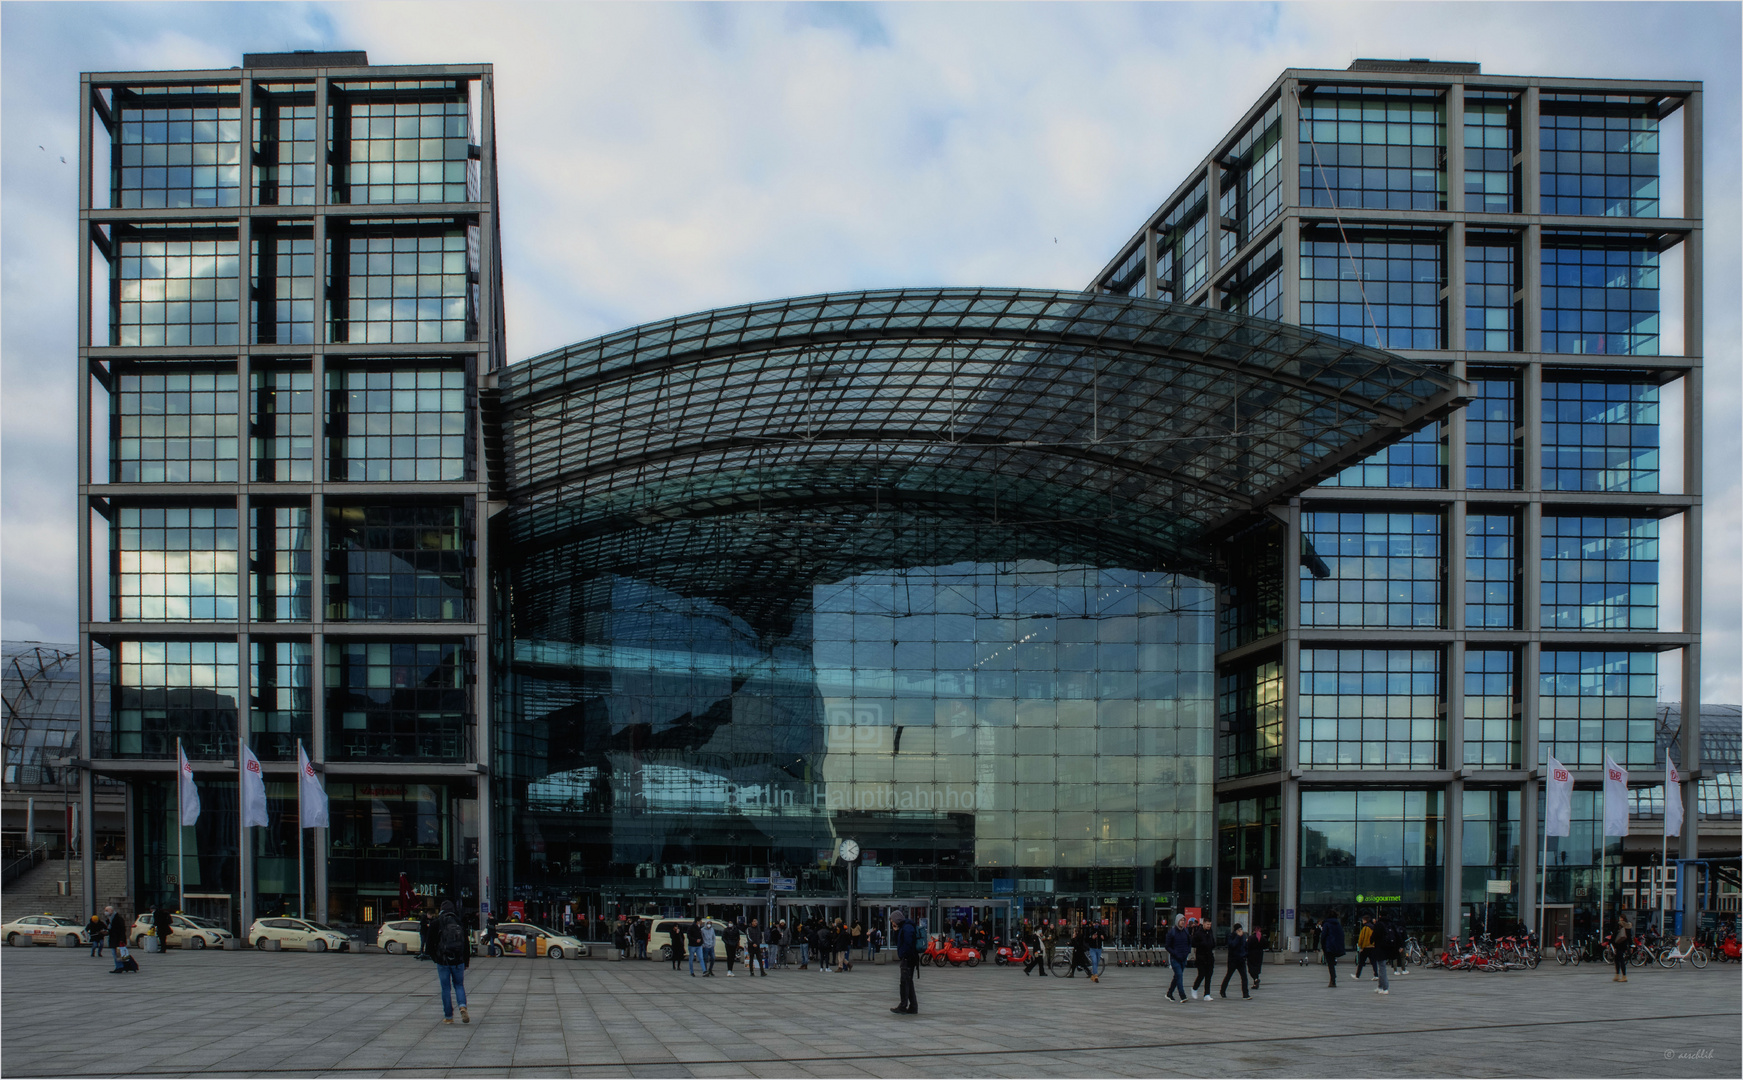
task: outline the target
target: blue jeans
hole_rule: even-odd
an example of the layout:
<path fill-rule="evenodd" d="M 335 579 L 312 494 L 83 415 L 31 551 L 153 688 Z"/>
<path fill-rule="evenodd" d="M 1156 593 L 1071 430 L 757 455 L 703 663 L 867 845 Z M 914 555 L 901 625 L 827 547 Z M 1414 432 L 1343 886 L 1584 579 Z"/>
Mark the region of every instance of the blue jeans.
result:
<path fill-rule="evenodd" d="M 706 962 L 702 956 L 702 946 L 698 945 L 692 945 L 688 947 L 690 973 L 695 976 L 697 963 L 701 961 L 706 972 Z"/>
<path fill-rule="evenodd" d="M 1103 968 L 1103 950 L 1100 948 L 1091 948 L 1087 950 L 1091 974 L 1098 976 Z"/>
<path fill-rule="evenodd" d="M 1379 984 L 1379 990 L 1389 990 L 1389 982 L 1387 969 L 1389 965 L 1385 960 L 1378 959 L 1371 965 L 1375 971 Z"/>
<path fill-rule="evenodd" d="M 465 964 L 449 965 L 438 964 L 437 968 L 442 1000 L 444 1018 L 453 1018 L 453 1003 L 450 996 L 450 989 L 459 1006 L 465 1008 L 467 1004 L 465 989 L 463 984 Z"/>
<path fill-rule="evenodd" d="M 1180 998 L 1187 998 L 1187 993 L 1184 981 L 1184 962 L 1170 955 L 1169 962 L 1172 972 L 1172 980 L 1168 988 L 1170 993 L 1178 992 Z"/>

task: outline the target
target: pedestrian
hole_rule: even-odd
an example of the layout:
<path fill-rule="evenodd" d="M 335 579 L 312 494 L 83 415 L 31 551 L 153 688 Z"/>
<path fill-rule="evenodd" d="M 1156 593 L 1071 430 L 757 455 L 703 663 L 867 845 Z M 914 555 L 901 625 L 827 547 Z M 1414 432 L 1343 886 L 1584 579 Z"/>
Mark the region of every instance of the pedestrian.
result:
<path fill-rule="evenodd" d="M 1099 924 L 1091 923 L 1086 934 L 1087 955 L 1091 968 L 1091 980 L 1099 983 L 1099 976 L 1103 969 L 1103 952 L 1108 936 L 1108 921 L 1104 920 Z"/>
<path fill-rule="evenodd" d="M 1088 956 L 1088 925 L 1080 922 L 1075 928 L 1070 940 L 1071 954 L 1067 977 L 1072 979 L 1079 968 L 1084 969 L 1093 982 L 1095 978 Z"/>
<path fill-rule="evenodd" d="M 683 925 L 676 920 L 668 924 L 669 949 L 671 957 L 672 970 L 679 971 L 686 954 L 686 935 Z"/>
<path fill-rule="evenodd" d="M 1259 987 L 1261 969 L 1263 964 L 1265 947 L 1265 938 L 1261 929 L 1256 925 L 1248 937 L 1247 950 L 1247 968 L 1252 980 L 1252 986 L 1255 990 Z"/>
<path fill-rule="evenodd" d="M 1343 929 L 1334 910 L 1326 916 L 1317 927 L 1320 949 L 1324 955 L 1329 975 L 1328 988 L 1336 988 L 1336 959 L 1345 954 L 1345 939 Z"/>
<path fill-rule="evenodd" d="M 501 955 L 497 929 L 498 921 L 495 914 L 487 915 L 483 936 L 483 940 L 486 956 L 495 957 Z"/>
<path fill-rule="evenodd" d="M 717 936 L 712 921 L 708 921 L 700 923 L 701 941 L 700 948 L 704 964 L 704 977 L 713 977 L 716 958 L 716 940 Z"/>
<path fill-rule="evenodd" d="M 904 911 L 898 909 L 892 914 L 894 946 L 900 965 L 899 1004 L 890 1010 L 896 1014 L 917 1015 L 917 1000 L 914 987 L 914 977 L 918 964 L 920 952 L 917 942 L 918 936 L 916 925 L 907 919 Z"/>
<path fill-rule="evenodd" d="M 1200 921 L 1192 935 L 1192 943 L 1197 974 L 1192 988 L 1196 999 L 1199 983 L 1204 985 L 1202 1000 L 1210 1002 L 1214 975 L 1214 934 L 1208 922 Z"/>
<path fill-rule="evenodd" d="M 1237 923 L 1233 926 L 1232 931 L 1226 942 L 1227 954 L 1227 968 L 1219 990 L 1219 996 L 1226 999 L 1228 985 L 1231 977 L 1239 975 L 1243 999 L 1250 998 L 1247 967 L 1247 959 L 1250 943 L 1242 925 Z"/>
<path fill-rule="evenodd" d="M 433 957 L 432 921 L 426 911 L 420 910 L 417 915 L 419 939 L 419 957 L 428 959 Z"/>
<path fill-rule="evenodd" d="M 764 933 L 759 924 L 759 920 L 752 918 L 747 931 L 747 974 L 751 977 L 757 976 L 759 965 L 763 976 L 767 975 L 767 963 L 763 954 L 764 944 Z"/>
<path fill-rule="evenodd" d="M 1036 930 L 1025 923 L 1022 931 L 1021 940 L 1027 954 L 1024 967 L 1025 977 L 1033 970 L 1044 980 L 1047 975 L 1046 962 L 1040 935 Z"/>
<path fill-rule="evenodd" d="M 779 920 L 770 926 L 767 935 L 767 948 L 776 968 L 784 967 L 786 941 L 784 933 L 785 921 Z"/>
<path fill-rule="evenodd" d="M 720 934 L 724 945 L 727 977 L 735 977 L 734 967 L 741 935 L 736 923 L 728 923 Z"/>
<path fill-rule="evenodd" d="M 799 950 L 800 962 L 798 970 L 807 970 L 815 931 L 813 925 L 808 921 L 795 922 L 793 937 L 793 941 Z"/>
<path fill-rule="evenodd" d="M 127 945 L 128 925 L 124 915 L 111 906 L 106 906 L 103 911 L 106 920 L 105 935 L 111 948 L 114 961 L 113 973 L 123 973 L 127 967 L 124 962 L 131 958 Z"/>
<path fill-rule="evenodd" d="M 470 962 L 470 949 L 466 931 L 457 914 L 452 901 L 443 901 L 439 913 L 432 924 L 432 939 L 433 957 L 437 970 L 445 1025 L 453 1024 L 453 1007 L 457 1002 L 462 1023 L 470 1023 L 463 975 Z"/>
<path fill-rule="evenodd" d="M 636 949 L 636 956 L 638 960 L 648 960 L 648 947 L 651 930 L 650 920 L 643 918 L 637 918 L 634 924 L 634 937 Z"/>
<path fill-rule="evenodd" d="M 1167 993 L 1168 998 L 1183 1003 L 1188 1000 L 1188 992 L 1184 982 L 1184 967 L 1191 950 L 1191 939 L 1185 915 L 1178 915 L 1174 927 L 1164 936 L 1164 947 L 1168 954 L 1172 977 Z"/>
<path fill-rule="evenodd" d="M 697 977 L 696 967 L 698 962 L 702 963 L 705 975 L 707 971 L 707 962 L 703 957 L 702 951 L 704 936 L 699 915 L 685 929 L 685 936 L 689 957 L 691 977 Z"/>
<path fill-rule="evenodd" d="M 107 927 L 101 915 L 93 913 L 86 928 L 86 933 L 91 945 L 91 956 L 101 958 L 106 944 Z"/>
<path fill-rule="evenodd" d="M 167 954 L 169 949 L 170 936 L 173 932 L 173 915 L 168 906 L 160 903 L 153 911 L 153 933 L 157 940 L 157 949 L 160 954 Z"/>
<path fill-rule="evenodd" d="M 1378 916 L 1374 925 L 1374 957 L 1373 966 L 1379 985 L 1375 993 L 1382 995 L 1389 995 L 1389 970 L 1395 962 L 1398 950 L 1399 939 L 1395 926 L 1383 912 Z"/>
<path fill-rule="evenodd" d="M 855 944 L 855 931 L 846 924 L 844 920 L 838 920 L 836 931 L 836 941 L 839 952 L 839 962 L 837 970 L 841 972 L 851 972 L 853 951 Z"/>
<path fill-rule="evenodd" d="M 884 933 L 881 927 L 874 926 L 868 933 L 868 960 L 876 962 L 884 942 Z"/>
<path fill-rule="evenodd" d="M 1626 968 L 1633 950 L 1633 933 L 1630 923 L 1623 917 L 1619 916 L 1616 923 L 1616 929 L 1612 939 L 1612 948 L 1616 972 L 1612 982 L 1627 982 Z"/>
<path fill-rule="evenodd" d="M 1358 932 L 1356 944 L 1358 955 L 1358 966 L 1353 977 L 1360 981 L 1364 965 L 1372 967 L 1374 962 L 1374 930 L 1372 917 L 1363 916 Z"/>

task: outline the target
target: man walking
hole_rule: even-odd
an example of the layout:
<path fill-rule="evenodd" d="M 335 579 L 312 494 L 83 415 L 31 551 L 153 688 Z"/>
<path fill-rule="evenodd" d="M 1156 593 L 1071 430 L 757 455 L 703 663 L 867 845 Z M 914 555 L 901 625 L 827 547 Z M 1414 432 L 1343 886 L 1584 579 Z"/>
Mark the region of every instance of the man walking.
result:
<path fill-rule="evenodd" d="M 1374 930 L 1372 917 L 1363 916 L 1357 936 L 1356 945 L 1358 956 L 1358 965 L 1354 978 L 1361 980 L 1364 966 L 1372 967 L 1374 963 Z"/>
<path fill-rule="evenodd" d="M 1022 941 L 1027 954 L 1024 970 L 1025 977 L 1033 970 L 1044 980 L 1048 974 L 1045 955 L 1039 934 L 1031 927 L 1025 924 L 1022 933 Z"/>
<path fill-rule="evenodd" d="M 1336 988 L 1336 960 L 1345 953 L 1345 939 L 1343 929 L 1334 910 L 1324 918 L 1319 927 L 1320 946 L 1325 958 L 1329 976 L 1328 988 Z"/>
<path fill-rule="evenodd" d="M 704 965 L 704 977 L 713 977 L 714 973 L 713 969 L 715 963 L 716 933 L 711 922 L 703 922 L 700 926 L 701 940 L 700 949 Z"/>
<path fill-rule="evenodd" d="M 906 918 L 906 913 L 899 910 L 893 914 L 896 925 L 894 943 L 900 966 L 900 998 L 898 1006 L 891 1009 L 894 1013 L 910 1015 L 917 1014 L 917 1001 L 914 988 L 914 975 L 918 965 L 920 951 L 917 942 L 917 932 L 914 924 Z"/>
<path fill-rule="evenodd" d="M 104 915 L 106 920 L 105 933 L 113 954 L 114 966 L 111 973 L 122 973 L 127 969 L 124 963 L 129 957 L 127 942 L 128 925 L 125 917 L 112 906 L 105 906 Z"/>
<path fill-rule="evenodd" d="M 1176 918 L 1175 926 L 1165 935 L 1164 946 L 1168 954 L 1172 977 L 1167 993 L 1168 998 L 1183 1003 L 1188 1000 L 1188 992 L 1184 982 L 1184 967 L 1191 950 L 1191 938 L 1186 925 L 1186 917 L 1181 915 Z"/>
<path fill-rule="evenodd" d="M 1194 930 L 1191 939 L 1197 973 L 1192 989 L 1196 1000 L 1199 984 L 1203 984 L 1203 1000 L 1208 1003 L 1211 999 L 1214 974 L 1214 935 L 1209 923 L 1201 921 Z"/>
<path fill-rule="evenodd" d="M 1250 944 L 1241 924 L 1235 924 L 1227 941 L 1227 968 L 1219 990 L 1219 996 L 1226 999 L 1230 978 L 1238 974 L 1241 986 L 1243 1000 L 1251 997 L 1248 984 L 1247 960 Z"/>
<path fill-rule="evenodd" d="M 1254 929 L 1248 936 L 1247 949 L 1247 968 L 1252 980 L 1252 987 L 1256 990 L 1259 986 L 1260 976 L 1264 958 L 1265 944 L 1264 932 L 1256 925 Z"/>
<path fill-rule="evenodd" d="M 1085 939 L 1092 982 L 1099 982 L 1099 976 L 1103 969 L 1103 951 L 1108 937 L 1107 920 L 1100 923 L 1091 923 L 1086 932 Z"/>
<path fill-rule="evenodd" d="M 158 904 L 153 911 L 153 934 L 157 940 L 157 951 L 161 954 L 168 954 L 170 936 L 173 931 L 173 915 L 167 904 Z"/>
<path fill-rule="evenodd" d="M 758 920 L 753 918 L 748 928 L 747 973 L 749 977 L 756 977 L 760 965 L 762 975 L 766 977 L 767 971 L 767 961 L 763 954 L 764 936 Z"/>
<path fill-rule="evenodd" d="M 1397 950 L 1395 932 L 1391 921 L 1382 913 L 1375 922 L 1373 938 L 1374 942 L 1372 964 L 1379 985 L 1376 993 L 1380 995 L 1389 995 L 1388 969 L 1395 963 Z"/>
<path fill-rule="evenodd" d="M 722 932 L 721 937 L 725 947 L 726 969 L 727 977 L 735 977 L 734 968 L 739 943 L 741 935 L 736 923 L 728 923 Z"/>
<path fill-rule="evenodd" d="M 691 977 L 696 977 L 696 967 L 699 961 L 703 964 L 704 974 L 707 974 L 707 962 L 703 957 L 702 951 L 704 938 L 704 929 L 698 915 L 686 929 L 686 939 Z"/>
<path fill-rule="evenodd" d="M 470 1023 L 463 975 L 470 961 L 470 949 L 466 932 L 457 915 L 452 901 L 443 901 L 439 913 L 432 926 L 434 958 L 437 968 L 445 1025 L 453 1025 L 453 1005 L 457 1002 L 462 1023 Z"/>

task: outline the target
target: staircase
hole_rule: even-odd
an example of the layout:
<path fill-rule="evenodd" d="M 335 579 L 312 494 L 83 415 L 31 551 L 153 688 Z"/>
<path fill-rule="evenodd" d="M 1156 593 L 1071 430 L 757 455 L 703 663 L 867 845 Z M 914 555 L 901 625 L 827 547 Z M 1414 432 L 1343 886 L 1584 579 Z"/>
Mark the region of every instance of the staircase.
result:
<path fill-rule="evenodd" d="M 24 874 L 0 894 L 0 920 L 9 921 L 28 915 L 47 913 L 85 921 L 91 913 L 82 910 L 82 867 L 76 857 L 71 864 L 71 895 L 58 895 L 56 884 L 67 873 L 64 860 L 51 859 Z M 121 909 L 127 893 L 125 860 L 96 860 L 97 910 L 106 904 L 115 904 Z"/>

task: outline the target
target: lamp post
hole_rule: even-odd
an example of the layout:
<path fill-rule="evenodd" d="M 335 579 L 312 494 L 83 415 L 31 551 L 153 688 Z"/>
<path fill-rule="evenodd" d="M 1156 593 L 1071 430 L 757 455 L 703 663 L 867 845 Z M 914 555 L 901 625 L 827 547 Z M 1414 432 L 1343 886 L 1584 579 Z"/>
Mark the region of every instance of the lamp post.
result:
<path fill-rule="evenodd" d="M 63 880 L 67 895 L 71 896 L 70 877 L 70 867 L 72 831 L 69 791 L 67 781 L 67 771 L 75 762 L 77 758 L 67 757 L 51 758 L 51 764 L 55 766 L 59 775 L 63 794 L 63 849 L 64 865 Z"/>

